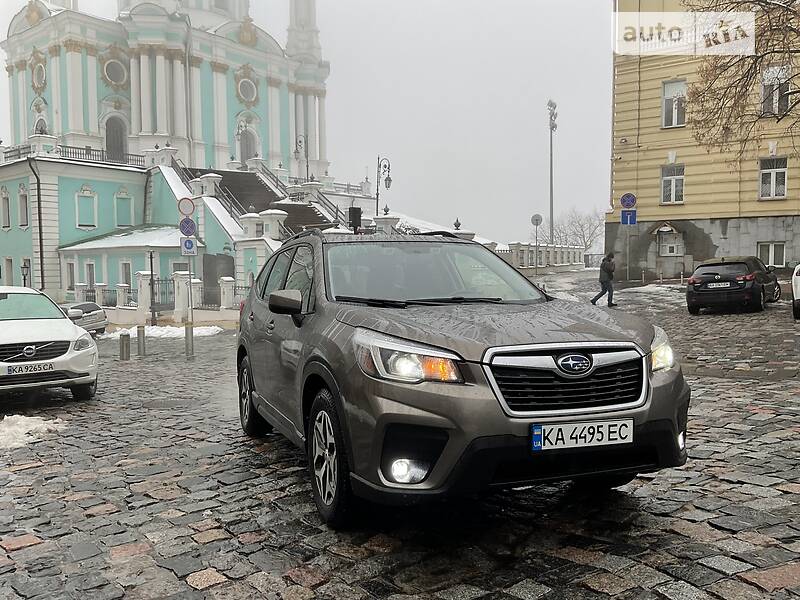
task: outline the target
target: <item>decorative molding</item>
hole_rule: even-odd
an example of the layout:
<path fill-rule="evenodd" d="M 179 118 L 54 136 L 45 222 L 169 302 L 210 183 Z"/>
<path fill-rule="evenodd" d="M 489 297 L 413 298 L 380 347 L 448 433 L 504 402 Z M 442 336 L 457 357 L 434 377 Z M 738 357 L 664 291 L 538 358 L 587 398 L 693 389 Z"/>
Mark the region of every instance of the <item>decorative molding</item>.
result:
<path fill-rule="evenodd" d="M 14 63 L 15 69 L 16 67 L 17 72 L 22 72 L 26 70 L 29 63 L 25 60 L 19 60 Z"/>
<path fill-rule="evenodd" d="M 48 54 L 52 57 L 56 57 L 60 56 L 61 49 L 61 45 L 59 44 L 54 44 L 48 47 Z"/>
<path fill-rule="evenodd" d="M 194 55 L 190 57 L 190 66 L 192 67 L 199 68 L 202 64 L 204 59 L 202 57 L 196 56 L 195 57 Z"/>
<path fill-rule="evenodd" d="M 254 70 L 250 64 L 245 64 L 238 69 L 235 74 L 236 95 L 240 102 L 249 109 L 251 109 L 259 103 L 259 95 L 258 79 Z M 250 99 L 244 97 L 241 92 L 241 82 L 249 80 L 253 84 L 255 92 L 255 96 Z"/>
<path fill-rule="evenodd" d="M 221 73 L 223 74 L 227 73 L 230 68 L 227 64 L 221 62 L 215 61 L 209 61 L 213 72 L 217 73 Z"/>
<path fill-rule="evenodd" d="M 106 48 L 101 57 L 100 63 L 100 76 L 107 86 L 117 92 L 130 88 L 130 66 L 128 58 L 128 53 L 122 48 L 116 44 L 112 44 Z M 125 77 L 123 82 L 114 82 L 108 76 L 106 70 L 108 63 L 113 61 L 120 63 L 125 71 Z"/>
<path fill-rule="evenodd" d="M 83 43 L 78 40 L 69 39 L 64 41 L 63 45 L 65 52 L 70 53 L 70 52 L 75 53 L 80 53 L 83 48 Z"/>
<path fill-rule="evenodd" d="M 93 187 L 88 183 L 84 183 L 81 187 L 79 191 L 79 195 L 86 196 L 91 196 L 95 194 Z"/>
<path fill-rule="evenodd" d="M 238 36 L 239 42 L 244 45 L 251 47 L 255 47 L 257 44 L 257 29 L 253 23 L 253 19 L 247 15 L 242 23 Z"/>
<path fill-rule="evenodd" d="M 9 76 L 13 76 L 15 69 L 13 65 L 14 64 L 10 64 L 6 66 L 6 72 L 7 72 Z"/>
<path fill-rule="evenodd" d="M 46 17 L 42 14 L 39 6 L 33 1 L 29 1 L 26 9 L 25 18 L 31 28 L 38 23 Z"/>
<path fill-rule="evenodd" d="M 267 77 L 267 82 L 269 86 L 275 87 L 279 87 L 283 84 L 283 80 L 277 77 L 274 77 L 271 76 Z"/>
<path fill-rule="evenodd" d="M 32 88 L 36 95 L 41 96 L 47 88 L 47 82 L 48 78 L 46 60 L 46 56 L 40 51 L 34 47 L 30 61 L 31 76 Z M 37 69 L 41 69 L 43 74 L 41 82 L 37 83 L 36 72 L 37 74 Z"/>
<path fill-rule="evenodd" d="M 167 59 L 171 61 L 179 61 L 183 64 L 185 64 L 185 51 L 178 49 L 168 49 L 166 53 Z"/>
<path fill-rule="evenodd" d="M 86 51 L 88 56 L 96 57 L 98 54 L 98 49 L 96 46 L 86 43 L 88 44 L 84 44 L 84 48 Z"/>

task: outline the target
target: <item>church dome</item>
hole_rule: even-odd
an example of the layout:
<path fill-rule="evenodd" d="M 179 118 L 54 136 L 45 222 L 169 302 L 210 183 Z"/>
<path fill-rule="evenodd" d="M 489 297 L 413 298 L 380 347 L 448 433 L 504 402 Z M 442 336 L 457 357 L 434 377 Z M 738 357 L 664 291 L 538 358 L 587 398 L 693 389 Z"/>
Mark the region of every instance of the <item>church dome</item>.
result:
<path fill-rule="evenodd" d="M 119 13 L 127 12 L 137 6 L 147 4 L 159 6 L 169 14 L 180 13 L 189 15 L 194 26 L 205 29 L 215 27 L 227 21 L 242 21 L 249 13 L 249 0 L 132 0 L 118 0 Z"/>

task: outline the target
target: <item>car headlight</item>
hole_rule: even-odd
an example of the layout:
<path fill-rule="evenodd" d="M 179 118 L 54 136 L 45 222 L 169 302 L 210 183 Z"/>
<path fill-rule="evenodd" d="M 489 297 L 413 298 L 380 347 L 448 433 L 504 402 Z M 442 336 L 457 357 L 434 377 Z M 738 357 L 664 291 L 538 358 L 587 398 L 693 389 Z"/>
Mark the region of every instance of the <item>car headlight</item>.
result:
<path fill-rule="evenodd" d="M 92 338 L 89 334 L 85 334 L 78 338 L 75 342 L 73 347 L 75 351 L 80 351 L 87 350 L 95 346 L 95 344 Z"/>
<path fill-rule="evenodd" d="M 675 359 L 674 352 L 669 342 L 669 338 L 663 329 L 655 326 L 655 336 L 651 346 L 651 351 L 652 371 L 654 372 L 672 368 L 675 364 Z"/>
<path fill-rule="evenodd" d="M 461 357 L 452 353 L 421 345 L 416 344 L 367 330 L 358 329 L 353 340 L 358 364 L 365 373 L 373 377 L 407 383 L 420 383 L 426 381 L 453 383 L 462 383 L 463 379 L 457 364 Z"/>

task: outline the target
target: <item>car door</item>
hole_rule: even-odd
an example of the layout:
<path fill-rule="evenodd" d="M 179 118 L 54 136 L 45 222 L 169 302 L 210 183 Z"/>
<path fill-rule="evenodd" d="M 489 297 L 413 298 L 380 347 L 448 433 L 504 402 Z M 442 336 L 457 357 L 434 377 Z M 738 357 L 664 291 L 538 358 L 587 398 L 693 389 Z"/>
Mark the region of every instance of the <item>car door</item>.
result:
<path fill-rule="evenodd" d="M 274 383 L 275 364 L 278 359 L 278 352 L 274 342 L 274 330 L 275 324 L 274 315 L 269 311 L 268 302 L 269 294 L 281 288 L 284 284 L 294 249 L 275 254 L 270 271 L 263 289 L 254 295 L 254 299 L 250 307 L 251 335 L 249 350 L 251 354 L 251 367 L 253 375 L 255 389 L 259 396 L 269 404 L 274 406 L 276 399 L 276 389 Z"/>
<path fill-rule="evenodd" d="M 312 247 L 308 245 L 300 245 L 294 255 L 283 290 L 299 290 L 303 299 L 303 313 L 300 317 L 285 315 L 274 315 L 275 327 L 273 334 L 274 343 L 279 351 L 278 369 L 274 376 L 278 389 L 278 409 L 297 424 L 296 415 L 299 411 L 298 404 L 297 373 L 304 348 L 303 335 L 308 329 L 308 320 L 312 318 L 313 304 L 313 274 L 314 264 Z"/>
<path fill-rule="evenodd" d="M 772 273 L 761 259 L 755 258 L 754 262 L 756 276 L 756 280 L 760 283 L 764 290 L 767 301 L 771 301 L 775 294 L 777 283 L 777 277 Z"/>

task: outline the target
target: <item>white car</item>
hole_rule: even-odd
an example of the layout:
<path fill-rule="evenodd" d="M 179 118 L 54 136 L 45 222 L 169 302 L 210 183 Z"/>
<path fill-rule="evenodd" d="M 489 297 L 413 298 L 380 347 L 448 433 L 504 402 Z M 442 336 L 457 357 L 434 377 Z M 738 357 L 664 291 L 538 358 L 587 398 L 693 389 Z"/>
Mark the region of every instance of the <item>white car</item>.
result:
<path fill-rule="evenodd" d="M 800 320 L 800 264 L 798 264 L 794 271 L 791 283 L 792 284 L 793 304 L 793 315 L 795 320 Z"/>
<path fill-rule="evenodd" d="M 81 311 L 73 310 L 67 315 L 45 294 L 29 288 L 17 287 L 0 287 L 0 392 L 34 391 L 40 389 L 58 387 L 70 388 L 75 400 L 89 400 L 93 398 L 97 389 L 98 355 L 97 346 L 89 333 L 71 321 L 82 317 Z"/>

